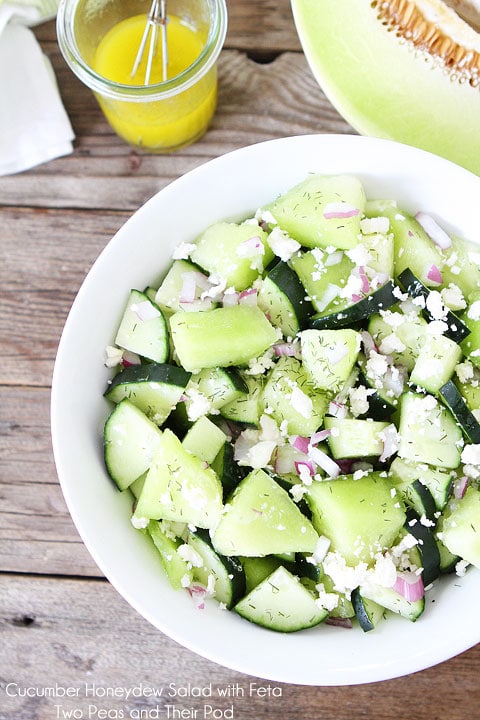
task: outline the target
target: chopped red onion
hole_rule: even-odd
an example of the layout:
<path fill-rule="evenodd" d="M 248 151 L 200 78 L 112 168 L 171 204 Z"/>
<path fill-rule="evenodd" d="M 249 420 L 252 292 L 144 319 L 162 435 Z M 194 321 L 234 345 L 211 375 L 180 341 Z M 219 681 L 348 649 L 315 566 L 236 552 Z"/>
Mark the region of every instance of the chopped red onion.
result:
<path fill-rule="evenodd" d="M 196 297 L 196 290 L 197 286 L 196 277 L 197 273 L 193 271 L 182 273 L 182 285 L 180 290 L 179 299 L 179 303 L 189 303 L 194 301 Z"/>
<path fill-rule="evenodd" d="M 332 626 L 345 628 L 346 629 L 352 629 L 353 625 L 350 618 L 346 618 L 330 616 L 325 620 L 325 624 Z"/>
<path fill-rule="evenodd" d="M 294 464 L 296 472 L 301 478 L 304 473 L 308 473 L 308 475 L 313 476 L 315 472 L 315 465 L 310 461 L 301 460 L 303 461 L 295 461 Z"/>
<path fill-rule="evenodd" d="M 351 298 L 352 302 L 356 303 L 363 299 L 363 295 L 355 293 L 351 295 Z"/>
<path fill-rule="evenodd" d="M 353 217 L 359 214 L 359 209 L 347 203 L 339 201 L 341 202 L 332 202 L 327 204 L 324 210 L 323 215 L 325 219 L 341 219 Z"/>
<path fill-rule="evenodd" d="M 365 352 L 367 356 L 373 351 L 378 352 L 378 348 L 372 336 L 368 331 L 362 330 L 360 334 L 364 346 Z"/>
<path fill-rule="evenodd" d="M 205 607 L 205 599 L 207 592 L 205 587 L 196 584 L 186 588 L 188 592 L 193 600 L 197 609 L 203 610 Z"/>
<path fill-rule="evenodd" d="M 421 599 L 424 595 L 424 588 L 423 581 L 421 576 L 417 576 L 412 573 L 407 578 L 406 574 L 398 574 L 395 584 L 393 586 L 393 590 L 407 599 L 408 601 L 413 602 Z"/>
<path fill-rule="evenodd" d="M 347 409 L 346 404 L 335 401 L 331 401 L 328 410 L 328 414 L 339 419 L 344 419 L 347 414 Z"/>
<path fill-rule="evenodd" d="M 131 309 L 137 316 L 140 321 L 145 321 L 153 319 L 159 316 L 160 312 L 148 299 L 139 303 L 135 303 L 131 305 Z"/>
<path fill-rule="evenodd" d="M 294 448 L 305 454 L 308 454 L 308 451 L 310 442 L 309 438 L 304 437 L 297 435 L 290 437 L 290 441 Z"/>
<path fill-rule="evenodd" d="M 456 499 L 462 499 L 465 494 L 469 481 L 468 476 L 462 476 L 456 480 L 454 486 L 453 490 L 453 494 Z"/>
<path fill-rule="evenodd" d="M 237 247 L 236 253 L 240 257 L 248 258 L 264 254 L 265 250 L 264 246 L 259 235 L 248 238 L 242 241 Z"/>
<path fill-rule="evenodd" d="M 280 342 L 273 345 L 273 349 L 274 353 L 277 357 L 286 356 L 296 357 L 299 358 L 300 354 L 300 349 L 298 343 L 288 342 Z"/>
<path fill-rule="evenodd" d="M 257 290 L 253 288 L 249 288 L 239 293 L 238 300 L 239 304 L 256 305 L 257 303 L 258 294 Z"/>
<path fill-rule="evenodd" d="M 366 274 L 365 268 L 362 266 L 358 266 L 359 276 L 362 281 L 362 283 L 361 292 L 366 295 L 371 291 L 370 283 Z"/>
<path fill-rule="evenodd" d="M 329 457 L 326 453 L 315 447 L 310 446 L 308 452 L 308 456 L 312 461 L 326 472 L 328 477 L 334 478 L 338 476 L 341 472 L 339 465 Z"/>
<path fill-rule="evenodd" d="M 447 249 L 452 245 L 452 241 L 448 234 L 445 232 L 431 216 L 424 212 L 421 211 L 416 213 L 415 217 L 430 238 L 436 245 L 442 249 Z"/>
<path fill-rule="evenodd" d="M 429 280 L 436 284 L 442 284 L 443 280 L 442 274 L 439 269 L 436 265 L 432 264 L 429 268 L 428 266 L 426 275 Z"/>
<path fill-rule="evenodd" d="M 314 446 L 321 442 L 322 442 L 328 437 L 331 435 L 331 429 L 325 429 L 323 430 L 315 432 L 310 439 L 310 445 Z"/>
<path fill-rule="evenodd" d="M 131 351 L 125 350 L 122 355 L 122 365 L 125 367 L 129 367 L 133 365 L 141 365 L 141 359 L 139 355 Z"/>

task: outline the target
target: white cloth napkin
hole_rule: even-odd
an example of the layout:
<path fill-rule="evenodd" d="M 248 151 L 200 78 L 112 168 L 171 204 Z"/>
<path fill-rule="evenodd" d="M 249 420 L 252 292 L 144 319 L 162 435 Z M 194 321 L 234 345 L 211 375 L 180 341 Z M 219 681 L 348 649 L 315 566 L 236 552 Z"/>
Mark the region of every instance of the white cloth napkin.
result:
<path fill-rule="evenodd" d="M 0 176 L 20 172 L 55 158 L 71 153 L 74 134 L 61 100 L 51 64 L 40 48 L 32 31 L 27 27 L 55 16 L 57 5 L 56 0 L 21 0 L 9 3 L 0 0 Z"/>

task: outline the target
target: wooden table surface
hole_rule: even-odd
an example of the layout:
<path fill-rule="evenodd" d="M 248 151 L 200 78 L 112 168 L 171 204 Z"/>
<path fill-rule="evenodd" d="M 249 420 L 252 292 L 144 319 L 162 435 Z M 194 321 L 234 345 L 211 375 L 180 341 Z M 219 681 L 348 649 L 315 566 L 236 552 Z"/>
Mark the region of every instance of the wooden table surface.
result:
<path fill-rule="evenodd" d="M 17 175 L 0 179 L 0 720 L 43 720 L 70 717 L 168 717 L 155 712 L 159 700 L 134 697 L 139 687 L 180 689 L 188 683 L 197 688 L 221 688 L 237 683 L 237 697 L 215 703 L 211 716 L 247 720 L 275 718 L 314 720 L 397 720 L 480 719 L 480 645 L 447 662 L 411 676 L 371 685 L 321 688 L 270 684 L 229 670 L 198 657 L 155 630 L 129 606 L 106 581 L 84 547 L 66 509 L 52 459 L 49 419 L 50 384 L 57 345 L 68 310 L 84 277 L 106 243 L 137 207 L 175 178 L 215 156 L 258 141 L 294 134 L 353 132 L 327 101 L 310 73 L 297 38 L 288 0 L 229 0 L 229 34 L 219 62 L 219 106 L 211 128 L 200 142 L 176 154 L 161 157 L 137 152 L 120 141 L 109 128 L 89 91 L 72 74 L 59 54 L 53 21 L 35 28 L 36 35 L 54 66 L 64 104 L 76 134 L 73 154 Z M 173 697 L 169 717 L 203 718 L 208 711 L 208 697 Z M 95 684 L 117 697 L 88 696 L 86 688 Z M 478 623 L 478 608 L 452 608 L 452 612 L 470 612 L 473 623 Z M 256 682 L 261 691 L 251 693 L 250 682 Z"/>

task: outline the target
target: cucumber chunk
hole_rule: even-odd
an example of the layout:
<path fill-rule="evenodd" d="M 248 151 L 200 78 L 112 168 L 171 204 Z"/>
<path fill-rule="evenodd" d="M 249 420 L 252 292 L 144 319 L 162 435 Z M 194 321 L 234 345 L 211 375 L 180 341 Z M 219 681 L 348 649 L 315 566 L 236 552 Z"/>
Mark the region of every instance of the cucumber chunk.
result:
<path fill-rule="evenodd" d="M 227 441 L 227 437 L 225 433 L 206 416 L 200 416 L 189 429 L 182 441 L 183 447 L 198 458 L 212 465 L 212 463 Z"/>
<path fill-rule="evenodd" d="M 470 443 L 476 444 L 480 443 L 480 424 L 469 408 L 453 381 L 451 379 L 439 389 L 439 395 L 452 414 L 456 419 L 462 430 L 465 436 Z"/>
<path fill-rule="evenodd" d="M 457 555 L 476 567 L 480 569 L 480 490 L 471 484 L 467 489 L 463 497 L 451 501 L 444 518 L 441 539 L 444 545 L 453 555 Z"/>
<path fill-rule="evenodd" d="M 329 329 L 344 328 L 362 322 L 381 310 L 385 310 L 398 302 L 395 292 L 395 286 L 393 281 L 389 281 L 383 285 L 355 302 L 347 300 L 338 303 L 337 307 L 330 308 L 313 316 L 310 322 L 310 327 L 317 329 Z"/>
<path fill-rule="evenodd" d="M 365 191 L 359 180 L 347 175 L 328 176 L 317 174 L 313 174 L 281 196 L 266 208 L 273 216 L 281 229 L 306 247 L 324 247 L 333 246 L 342 250 L 357 246 L 360 232 L 360 222 L 366 203 Z"/>
<path fill-rule="evenodd" d="M 384 450 L 384 441 L 382 434 L 391 423 L 380 421 L 375 421 L 368 419 L 355 419 L 347 418 L 343 419 L 327 416 L 324 422 L 325 428 L 333 431 L 326 439 L 334 459 L 380 457 Z"/>
<path fill-rule="evenodd" d="M 419 352 L 410 376 L 410 383 L 418 386 L 432 393 L 438 392 L 450 379 L 455 371 L 455 367 L 462 357 L 462 352 L 460 347 L 457 343 L 445 336 L 441 335 L 426 335 L 425 342 Z"/>
<path fill-rule="evenodd" d="M 263 391 L 262 401 L 263 407 L 277 422 L 279 426 L 283 423 L 288 434 L 298 434 L 304 436 L 311 436 L 321 425 L 329 403 L 328 397 L 324 391 L 316 388 L 306 370 L 305 365 L 295 358 L 285 356 L 280 358 L 268 377 L 268 379 Z"/>
<path fill-rule="evenodd" d="M 159 307 L 150 300 L 146 294 L 137 290 L 131 290 L 126 307 L 115 338 L 115 345 L 135 353 L 145 358 L 163 364 L 169 357 L 169 336 L 166 321 Z"/>
<path fill-rule="evenodd" d="M 372 473 L 357 480 L 350 476 L 342 476 L 334 480 L 312 482 L 306 497 L 312 513 L 312 523 L 319 535 L 323 535 L 331 540 L 331 551 L 338 551 L 345 559 L 348 564 L 356 565 L 361 561 L 370 562 L 376 553 L 381 552 L 391 547 L 406 519 L 406 515 L 402 505 L 392 491 L 393 487 L 389 479 L 383 477 L 378 473 Z"/>
<path fill-rule="evenodd" d="M 152 520 L 148 523 L 147 530 L 154 544 L 160 555 L 163 567 L 171 585 L 175 589 L 180 589 L 191 583 L 193 579 L 192 571 L 189 563 L 178 554 L 177 550 L 181 543 L 178 538 L 172 538 L 169 534 L 164 531 L 162 523 L 156 520 Z"/>
<path fill-rule="evenodd" d="M 162 434 L 135 509 L 134 518 L 139 524 L 145 519 L 163 519 L 188 523 L 206 529 L 216 526 L 222 510 L 222 488 L 217 476 L 211 468 L 205 466 L 204 462 L 187 451 L 172 431 L 165 429 Z"/>
<path fill-rule="evenodd" d="M 244 618 L 254 623 L 274 631 L 283 632 L 292 632 L 313 627 L 323 621 L 329 613 L 315 602 L 315 598 L 311 592 L 302 585 L 300 579 L 281 566 L 259 584 L 247 595 L 235 605 L 234 610 Z"/>
<path fill-rule="evenodd" d="M 118 403 L 106 421 L 104 429 L 104 457 L 107 471 L 120 490 L 124 490 L 145 472 L 150 466 L 161 441 L 161 431 L 145 414 L 129 401 L 125 399 Z"/>
<path fill-rule="evenodd" d="M 333 392 L 337 392 L 343 385 L 349 376 L 357 359 L 360 349 L 360 333 L 352 329 L 332 330 L 315 330 L 309 329 L 300 334 L 302 359 L 303 365 L 314 382 L 315 387 Z"/>
<path fill-rule="evenodd" d="M 254 470 L 238 485 L 228 503 L 218 525 L 213 531 L 213 547 L 223 555 L 263 556 L 267 555 L 292 552 L 314 552 L 318 536 L 309 520 L 303 515 L 285 490 L 272 478 L 262 470 Z"/>
<path fill-rule="evenodd" d="M 203 368 L 222 367 L 245 364 L 260 355 L 278 339 L 277 333 L 258 306 L 237 305 L 232 307 L 217 308 L 207 312 L 191 313 L 177 312 L 170 319 L 170 326 L 175 350 L 182 366 L 188 371 L 198 371 Z"/>
<path fill-rule="evenodd" d="M 404 459 L 414 462 L 419 462 L 448 469 L 456 469 L 460 463 L 462 432 L 449 410 L 442 405 L 431 395 L 422 395 L 409 392 L 402 395 L 400 415 L 398 455 Z"/>
<path fill-rule="evenodd" d="M 213 595 L 219 602 L 224 604 L 229 609 L 244 595 L 246 590 L 245 573 L 241 563 L 237 558 L 223 556 L 217 553 L 212 546 L 210 537 L 207 531 L 198 530 L 194 532 L 188 531 L 186 537 L 186 542 L 198 555 L 202 563 L 193 567 L 193 579 L 200 582 L 206 587 L 210 587 L 213 579 Z"/>
<path fill-rule="evenodd" d="M 249 223 L 238 224 L 225 222 L 218 222 L 207 228 L 196 241 L 196 246 L 190 256 L 192 260 L 205 270 L 223 279 L 229 287 L 233 286 L 238 291 L 246 290 L 273 259 L 274 255 L 266 240 L 267 234 L 257 225 Z"/>
<path fill-rule="evenodd" d="M 114 377 L 109 387 L 105 393 L 106 398 L 116 403 L 126 398 L 141 410 L 154 422 L 161 426 L 179 401 L 190 378 L 190 373 L 185 372 L 182 368 L 173 365 L 153 363 L 139 365 L 133 365 L 124 369 Z"/>
<path fill-rule="evenodd" d="M 359 587 L 359 592 L 362 597 L 373 601 L 385 608 L 404 617 L 410 621 L 415 622 L 425 610 L 425 597 L 412 601 L 407 599 L 392 588 L 385 587 L 371 583 L 367 584 Z"/>
<path fill-rule="evenodd" d="M 306 324 L 309 317 L 313 311 L 312 303 L 306 298 L 307 292 L 296 274 L 287 263 L 280 261 L 268 273 L 263 279 L 258 296 L 258 305 L 267 316 L 273 325 L 280 328 L 284 337 L 294 337 Z"/>

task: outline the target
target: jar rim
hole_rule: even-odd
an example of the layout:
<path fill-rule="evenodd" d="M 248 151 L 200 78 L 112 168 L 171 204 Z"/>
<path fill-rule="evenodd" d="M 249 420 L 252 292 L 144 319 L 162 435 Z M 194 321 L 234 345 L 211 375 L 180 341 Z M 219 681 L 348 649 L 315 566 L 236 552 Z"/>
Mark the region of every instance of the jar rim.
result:
<path fill-rule="evenodd" d="M 56 27 L 59 48 L 66 62 L 77 77 L 93 91 L 106 98 L 132 102 L 148 102 L 165 99 L 176 95 L 186 90 L 199 81 L 214 65 L 221 51 L 226 35 L 228 18 L 225 0 L 207 0 L 211 9 L 211 20 L 208 34 L 204 47 L 194 62 L 174 77 L 154 84 L 144 85 L 134 85 L 119 83 L 104 77 L 95 71 L 84 59 L 78 48 L 74 32 L 74 20 L 79 0 L 60 0 L 57 14 Z"/>

